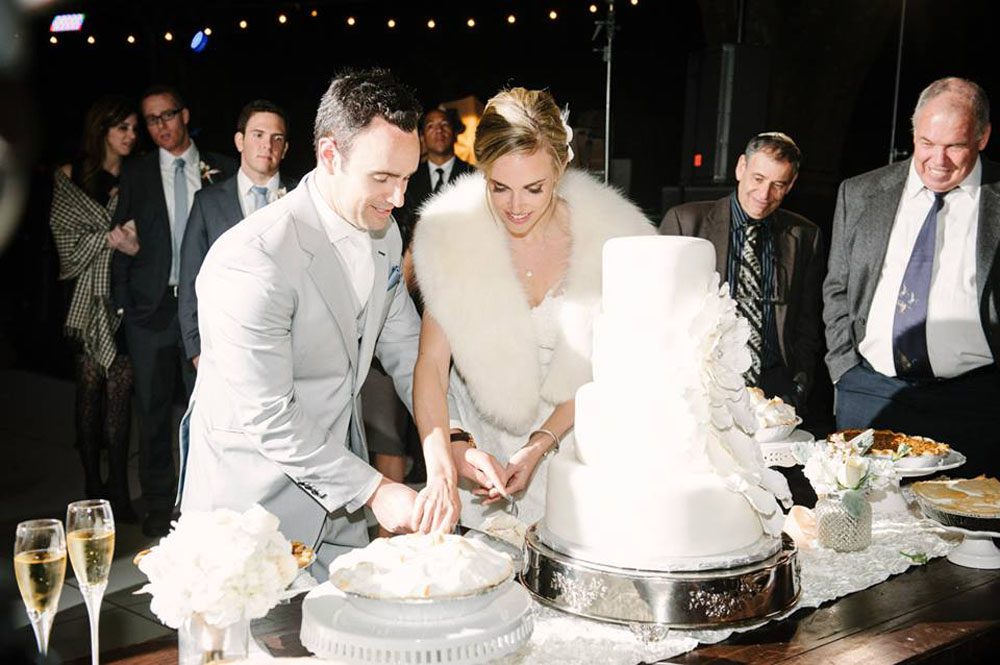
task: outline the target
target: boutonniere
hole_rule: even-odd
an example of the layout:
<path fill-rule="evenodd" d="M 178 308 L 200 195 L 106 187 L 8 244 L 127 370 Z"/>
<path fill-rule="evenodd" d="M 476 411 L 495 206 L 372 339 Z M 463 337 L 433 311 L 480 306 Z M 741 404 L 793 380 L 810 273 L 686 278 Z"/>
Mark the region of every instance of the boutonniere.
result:
<path fill-rule="evenodd" d="M 204 180 L 211 184 L 214 183 L 212 176 L 222 173 L 219 169 L 210 167 L 210 165 L 203 161 L 199 161 L 199 168 L 202 180 Z"/>
<path fill-rule="evenodd" d="M 287 194 L 287 191 L 286 187 L 280 187 L 276 190 L 275 197 L 277 199 L 279 199 L 283 197 L 283 196 Z"/>

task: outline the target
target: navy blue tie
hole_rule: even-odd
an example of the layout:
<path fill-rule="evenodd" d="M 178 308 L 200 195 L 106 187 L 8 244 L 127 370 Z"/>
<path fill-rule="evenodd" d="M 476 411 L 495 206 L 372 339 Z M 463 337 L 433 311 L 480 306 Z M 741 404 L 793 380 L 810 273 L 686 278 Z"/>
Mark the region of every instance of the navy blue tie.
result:
<path fill-rule="evenodd" d="M 921 379 L 933 377 L 927 346 L 926 323 L 936 240 L 937 217 L 944 204 L 944 199 L 948 192 L 934 192 L 934 201 L 919 232 L 903 277 L 897 300 L 892 330 L 894 363 L 897 376 L 902 378 Z"/>

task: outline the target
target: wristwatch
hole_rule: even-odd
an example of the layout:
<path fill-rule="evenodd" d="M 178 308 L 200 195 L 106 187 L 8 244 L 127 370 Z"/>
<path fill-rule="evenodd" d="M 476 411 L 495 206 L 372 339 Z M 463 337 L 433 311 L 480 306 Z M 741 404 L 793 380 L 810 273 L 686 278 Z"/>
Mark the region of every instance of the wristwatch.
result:
<path fill-rule="evenodd" d="M 470 443 L 471 447 L 476 448 L 476 443 L 472 434 L 464 430 L 461 430 L 450 433 L 450 442 L 465 442 Z"/>

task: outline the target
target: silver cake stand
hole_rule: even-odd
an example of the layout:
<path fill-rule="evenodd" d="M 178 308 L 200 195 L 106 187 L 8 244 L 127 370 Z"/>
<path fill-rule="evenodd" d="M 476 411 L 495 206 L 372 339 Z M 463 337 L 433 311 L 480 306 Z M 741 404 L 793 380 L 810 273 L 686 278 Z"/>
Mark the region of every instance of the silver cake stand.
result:
<path fill-rule="evenodd" d="M 679 628 L 714 628 L 754 623 L 785 612 L 795 604 L 800 592 L 800 572 L 795 543 L 783 534 L 782 547 L 776 554 L 757 562 L 733 568 L 688 572 L 662 572 L 612 567 L 575 559 L 553 549 L 540 540 L 537 523 L 527 532 L 521 582 L 540 602 L 578 616 L 619 624 L 655 624 Z"/>

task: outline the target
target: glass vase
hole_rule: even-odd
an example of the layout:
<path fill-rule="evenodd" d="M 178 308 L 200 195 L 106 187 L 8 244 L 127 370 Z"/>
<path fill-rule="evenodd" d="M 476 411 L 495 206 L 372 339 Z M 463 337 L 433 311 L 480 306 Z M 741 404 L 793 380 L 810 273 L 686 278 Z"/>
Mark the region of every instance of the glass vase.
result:
<path fill-rule="evenodd" d="M 179 665 L 205 665 L 209 663 L 221 663 L 245 659 L 248 653 L 249 629 L 250 621 L 243 619 L 223 628 L 206 622 L 202 616 L 196 613 L 184 621 L 178 631 L 178 657 Z"/>
<path fill-rule="evenodd" d="M 872 510 L 870 502 L 866 499 L 859 503 L 860 511 L 858 515 L 852 515 L 846 507 L 841 495 L 820 495 L 814 510 L 815 514 L 818 546 L 840 552 L 850 552 L 863 550 L 870 546 L 872 537 Z"/>

